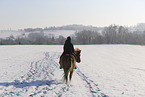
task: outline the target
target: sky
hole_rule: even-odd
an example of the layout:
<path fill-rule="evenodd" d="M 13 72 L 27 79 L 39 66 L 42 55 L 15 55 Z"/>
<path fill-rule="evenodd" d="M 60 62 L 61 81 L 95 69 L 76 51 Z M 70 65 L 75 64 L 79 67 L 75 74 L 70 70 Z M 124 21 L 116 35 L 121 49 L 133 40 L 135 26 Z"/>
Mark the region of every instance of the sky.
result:
<path fill-rule="evenodd" d="M 43 28 L 53 26 L 58 26 L 74 24 L 90 25 L 100 27 L 108 26 L 112 24 L 120 25 L 125 26 L 133 26 L 137 24 L 138 23 L 145 23 L 145 0 L 0 0 L 0 30 L 15 30 L 27 28 L 34 28 L 38 27 Z"/>

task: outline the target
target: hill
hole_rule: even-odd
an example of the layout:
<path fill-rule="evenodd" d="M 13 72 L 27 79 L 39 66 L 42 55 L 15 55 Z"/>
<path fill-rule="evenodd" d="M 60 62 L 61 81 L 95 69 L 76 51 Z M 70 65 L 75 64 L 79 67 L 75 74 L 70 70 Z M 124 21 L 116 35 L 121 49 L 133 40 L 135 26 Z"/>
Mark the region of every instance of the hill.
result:
<path fill-rule="evenodd" d="M 73 30 L 78 31 L 87 30 L 96 31 L 100 29 L 102 29 L 97 27 L 91 26 L 87 26 L 74 24 L 72 25 L 68 25 L 57 27 L 53 26 L 55 27 L 45 27 L 44 29 L 42 28 L 27 28 L 23 30 L 27 32 L 40 31 L 53 30 Z"/>

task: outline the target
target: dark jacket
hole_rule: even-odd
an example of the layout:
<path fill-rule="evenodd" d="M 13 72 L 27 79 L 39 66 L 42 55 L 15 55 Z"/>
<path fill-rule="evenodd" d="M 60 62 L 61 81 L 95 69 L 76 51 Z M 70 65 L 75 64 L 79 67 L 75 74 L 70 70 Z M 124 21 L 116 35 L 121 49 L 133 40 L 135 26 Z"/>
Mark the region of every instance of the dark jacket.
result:
<path fill-rule="evenodd" d="M 64 54 L 74 54 L 74 47 L 72 43 L 70 42 L 72 41 L 66 40 L 63 48 L 64 50 Z"/>

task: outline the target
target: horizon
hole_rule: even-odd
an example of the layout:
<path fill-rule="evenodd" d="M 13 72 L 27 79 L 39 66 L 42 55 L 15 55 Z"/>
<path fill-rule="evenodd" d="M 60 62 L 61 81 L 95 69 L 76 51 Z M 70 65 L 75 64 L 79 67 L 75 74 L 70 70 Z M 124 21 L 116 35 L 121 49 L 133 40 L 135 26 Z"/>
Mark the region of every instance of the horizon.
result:
<path fill-rule="evenodd" d="M 86 26 L 99 27 L 97 28 L 101 27 L 100 28 L 108 27 L 112 25 L 121 26 L 130 28 L 128 27 L 135 27 L 136 26 L 137 28 L 138 24 L 144 24 L 145 26 L 145 23 L 138 23 L 135 25 L 130 26 L 122 25 L 112 24 L 105 26 L 96 26 L 90 25 L 76 24 L 70 24 L 66 25 L 68 24 L 64 25 L 56 26 L 50 26 L 46 28 L 57 27 L 55 28 L 65 26 L 78 25 L 79 26 L 80 25 L 84 26 L 88 27 Z M 0 28 L 0 31 L 18 31 L 31 28 L 33 29 L 38 28 L 42 28 L 43 29 L 47 27 L 27 27 L 29 28 L 25 28 L 19 29 L 20 28 L 16 29 L 10 29 L 12 28 L 7 29 L 2 30 L 4 29 L 1 30 Z"/>
<path fill-rule="evenodd" d="M 104 0 L 98 1 L 100 0 L 83 0 L 85 1 L 79 0 L 80 1 L 76 0 L 71 1 L 63 0 L 59 1 L 55 0 L 40 0 L 42 1 L 36 0 L 30 0 L 32 1 L 26 0 L 20 0 L 22 1 L 16 0 L 12 0 L 14 1 L 8 0 L 0 0 L 0 10 L 1 14 L 0 19 L 0 30 L 16 30 L 28 28 L 38 28 L 53 27 L 53 26 L 57 27 L 66 25 L 70 25 L 74 24 L 88 26 L 103 27 L 107 26 L 112 25 L 130 26 L 134 26 L 138 24 L 139 23 L 145 23 L 145 10 L 144 12 L 145 7 L 145 5 L 144 7 L 145 1 L 143 0 L 112 0 L 108 1 Z"/>

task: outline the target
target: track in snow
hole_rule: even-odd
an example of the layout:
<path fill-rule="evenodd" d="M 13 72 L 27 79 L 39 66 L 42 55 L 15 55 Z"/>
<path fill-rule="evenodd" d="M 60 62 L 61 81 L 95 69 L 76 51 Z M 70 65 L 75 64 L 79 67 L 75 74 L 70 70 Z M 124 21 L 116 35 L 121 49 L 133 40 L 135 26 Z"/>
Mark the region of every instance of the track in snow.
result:
<path fill-rule="evenodd" d="M 61 79 L 63 75 L 63 71 L 59 69 L 59 66 L 58 61 L 60 53 L 58 52 L 45 52 L 44 55 L 45 55 L 43 59 L 40 60 L 35 62 L 31 62 L 29 72 L 23 75 L 19 78 L 15 79 L 14 82 L 6 82 L 0 83 L 0 96 L 2 97 L 9 96 L 7 97 L 14 96 L 49 96 L 54 97 L 73 96 L 81 96 L 85 97 L 89 96 L 96 97 L 108 97 L 108 96 L 102 93 L 98 87 L 98 85 L 91 80 L 86 77 L 80 70 L 78 66 L 77 68 L 79 69 L 75 70 L 73 77 L 74 77 L 76 76 L 77 80 L 74 78 L 72 80 L 76 81 L 79 80 L 79 82 L 75 84 L 75 83 L 66 84 L 65 85 Z M 87 94 L 89 95 L 84 95 Z"/>

